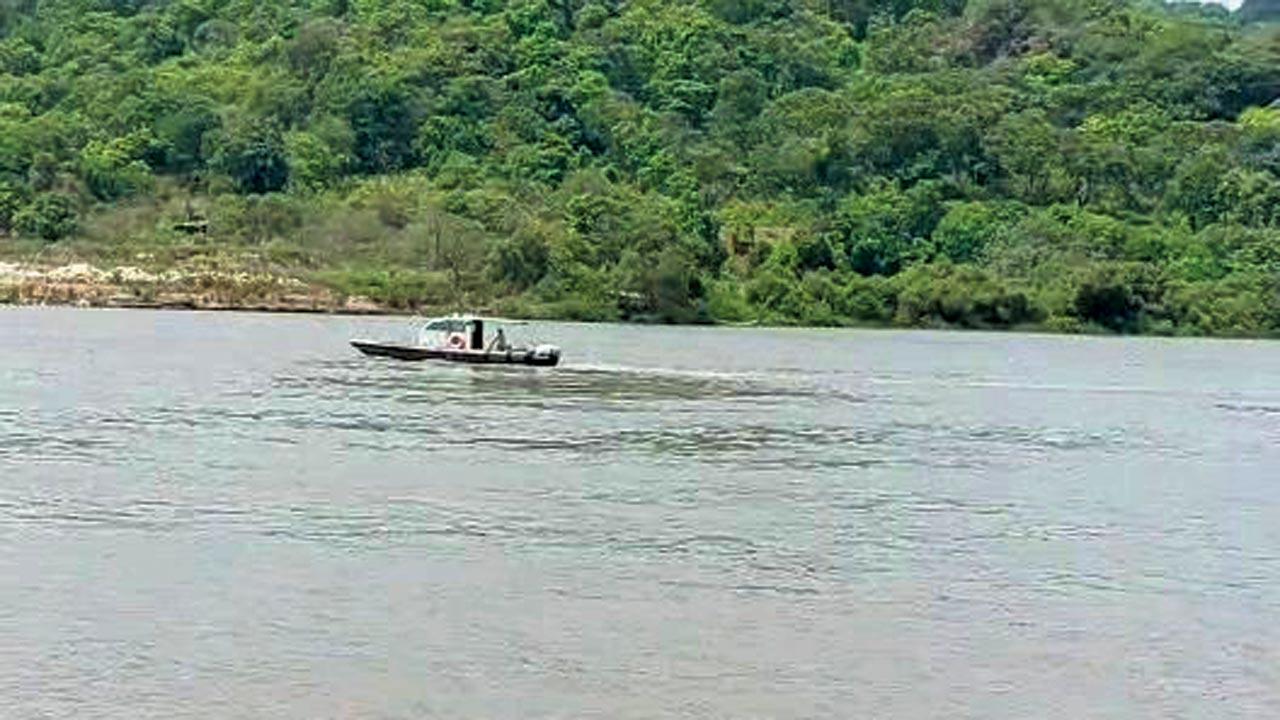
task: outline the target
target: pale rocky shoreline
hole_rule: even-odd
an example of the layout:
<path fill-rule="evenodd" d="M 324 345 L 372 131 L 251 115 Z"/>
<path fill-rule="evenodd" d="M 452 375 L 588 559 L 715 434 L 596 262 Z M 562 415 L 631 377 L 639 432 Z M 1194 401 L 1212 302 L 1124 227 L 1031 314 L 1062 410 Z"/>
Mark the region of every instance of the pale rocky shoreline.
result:
<path fill-rule="evenodd" d="M 393 310 L 361 297 L 342 297 L 325 288 L 310 285 L 296 278 L 269 274 L 238 272 L 172 270 L 153 272 L 134 266 L 99 267 L 85 262 L 47 267 L 29 263 L 0 262 L 0 304 L 35 306 L 50 305 L 101 308 L 152 308 L 348 314 L 394 314 Z"/>

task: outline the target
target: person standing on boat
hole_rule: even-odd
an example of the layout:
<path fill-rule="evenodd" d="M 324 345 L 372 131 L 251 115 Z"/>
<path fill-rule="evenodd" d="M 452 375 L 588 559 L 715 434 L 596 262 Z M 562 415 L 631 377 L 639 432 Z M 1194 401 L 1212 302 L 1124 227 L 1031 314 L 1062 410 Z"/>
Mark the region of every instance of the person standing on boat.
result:
<path fill-rule="evenodd" d="M 499 327 L 496 331 L 495 335 L 489 346 L 489 351 L 506 352 L 509 348 L 503 328 Z"/>

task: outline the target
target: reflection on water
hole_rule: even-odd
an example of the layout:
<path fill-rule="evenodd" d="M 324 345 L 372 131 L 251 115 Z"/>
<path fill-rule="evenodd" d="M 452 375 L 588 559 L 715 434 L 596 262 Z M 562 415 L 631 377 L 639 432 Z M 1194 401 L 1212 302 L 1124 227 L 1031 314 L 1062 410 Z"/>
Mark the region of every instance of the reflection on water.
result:
<path fill-rule="evenodd" d="M 842 717 L 865 714 L 910 717 L 1262 717 L 1280 714 L 1280 637 L 1268 618 L 1280 611 L 1279 372 L 1271 345 L 970 335 L 707 330 L 558 326 L 543 330 L 570 350 L 568 366 L 552 371 L 400 364 L 357 357 L 344 346 L 356 320 L 193 314 L 6 311 L 0 325 L 13 347 L 0 357 L 0 549 L 0 694 L 17 716 L 263 717 L 447 717 Z"/>

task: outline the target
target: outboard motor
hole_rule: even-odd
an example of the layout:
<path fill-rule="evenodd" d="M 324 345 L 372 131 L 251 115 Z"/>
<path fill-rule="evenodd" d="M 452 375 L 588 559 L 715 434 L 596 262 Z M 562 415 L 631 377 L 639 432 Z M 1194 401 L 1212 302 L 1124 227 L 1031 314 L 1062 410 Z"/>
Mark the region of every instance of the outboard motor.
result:
<path fill-rule="evenodd" d="M 554 366 L 559 363 L 561 355 L 561 349 L 557 346 L 546 344 L 540 344 L 531 349 L 529 355 L 534 364 L 541 365 Z"/>

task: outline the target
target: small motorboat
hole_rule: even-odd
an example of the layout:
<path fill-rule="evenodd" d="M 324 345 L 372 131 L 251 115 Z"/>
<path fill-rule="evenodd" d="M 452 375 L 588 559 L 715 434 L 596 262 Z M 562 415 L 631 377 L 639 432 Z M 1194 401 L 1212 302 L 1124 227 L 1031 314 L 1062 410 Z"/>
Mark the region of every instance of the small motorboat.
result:
<path fill-rule="evenodd" d="M 511 345 L 507 340 L 503 325 L 516 324 L 505 321 L 488 320 L 480 317 L 458 315 L 428 320 L 420 329 L 418 343 L 410 345 L 355 339 L 350 344 L 365 355 L 417 362 L 432 360 L 483 365 L 519 365 L 539 367 L 555 367 L 560 363 L 561 353 L 560 347 L 545 344 L 529 345 Z M 486 324 L 494 324 L 498 328 L 491 338 L 486 339 Z"/>

